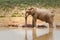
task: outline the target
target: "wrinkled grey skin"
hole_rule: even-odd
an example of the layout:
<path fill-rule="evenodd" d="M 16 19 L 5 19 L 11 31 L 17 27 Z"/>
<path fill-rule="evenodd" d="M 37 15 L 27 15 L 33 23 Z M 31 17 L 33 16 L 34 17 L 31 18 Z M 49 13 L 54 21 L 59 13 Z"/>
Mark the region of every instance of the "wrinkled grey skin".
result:
<path fill-rule="evenodd" d="M 33 19 L 32 20 L 32 26 L 35 27 L 36 27 L 36 23 L 37 19 L 41 20 L 42 21 L 46 21 L 44 22 L 49 23 L 49 27 L 53 27 L 53 23 L 54 19 L 53 20 L 54 17 L 53 12 L 49 11 L 51 10 L 45 9 L 33 8 L 29 8 L 31 9 L 27 9 L 25 15 L 25 24 L 27 27 L 27 18 L 30 14 L 31 15 Z"/>

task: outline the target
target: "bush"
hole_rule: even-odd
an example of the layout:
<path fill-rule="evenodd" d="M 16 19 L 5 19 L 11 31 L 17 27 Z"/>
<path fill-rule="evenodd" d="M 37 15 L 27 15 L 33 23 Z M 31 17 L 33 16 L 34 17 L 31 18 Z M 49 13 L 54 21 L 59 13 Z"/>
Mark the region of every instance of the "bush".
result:
<path fill-rule="evenodd" d="M 11 17 L 16 17 L 17 13 L 13 13 Z"/>
<path fill-rule="evenodd" d="M 4 15 L 2 15 L 4 16 L 0 15 L 0 18 L 5 17 Z"/>
<path fill-rule="evenodd" d="M 13 13 L 11 17 L 22 17 L 24 15 L 22 13 L 18 14 L 20 13 Z"/>

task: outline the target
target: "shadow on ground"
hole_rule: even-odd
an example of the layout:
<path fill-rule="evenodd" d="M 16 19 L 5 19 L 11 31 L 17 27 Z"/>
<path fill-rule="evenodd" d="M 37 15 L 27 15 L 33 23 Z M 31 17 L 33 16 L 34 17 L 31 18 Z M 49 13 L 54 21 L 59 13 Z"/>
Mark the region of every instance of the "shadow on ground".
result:
<path fill-rule="evenodd" d="M 48 28 L 44 25 L 37 25 L 37 28 Z M 29 28 L 33 28 L 32 24 L 27 24 L 28 29 Z M 22 27 L 26 27 L 24 23 L 22 26 Z"/>

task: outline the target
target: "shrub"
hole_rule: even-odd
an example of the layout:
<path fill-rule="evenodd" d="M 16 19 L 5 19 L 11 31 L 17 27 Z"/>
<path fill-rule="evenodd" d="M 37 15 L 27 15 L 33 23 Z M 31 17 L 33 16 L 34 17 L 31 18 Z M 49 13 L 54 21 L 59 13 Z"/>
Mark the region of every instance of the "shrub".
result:
<path fill-rule="evenodd" d="M 4 15 L 2 15 L 4 16 L 0 15 L 0 18 L 5 17 Z"/>

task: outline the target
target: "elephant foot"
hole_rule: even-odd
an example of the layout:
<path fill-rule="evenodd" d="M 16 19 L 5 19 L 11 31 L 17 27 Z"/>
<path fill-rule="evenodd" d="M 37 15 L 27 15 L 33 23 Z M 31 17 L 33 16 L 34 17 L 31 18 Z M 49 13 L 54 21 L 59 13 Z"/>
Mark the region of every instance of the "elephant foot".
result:
<path fill-rule="evenodd" d="M 48 28 L 55 28 L 53 27 L 49 26 L 51 27 Z"/>

